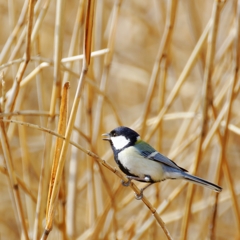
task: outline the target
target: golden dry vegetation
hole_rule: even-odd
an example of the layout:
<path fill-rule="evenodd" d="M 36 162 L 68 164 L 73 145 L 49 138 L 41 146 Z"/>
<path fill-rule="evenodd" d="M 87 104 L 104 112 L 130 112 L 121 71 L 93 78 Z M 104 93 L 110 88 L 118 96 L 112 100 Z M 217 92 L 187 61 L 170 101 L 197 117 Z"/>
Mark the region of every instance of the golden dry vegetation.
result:
<path fill-rule="evenodd" d="M 0 239 L 117 239 L 240 239 L 240 126 L 240 80 L 239 76 L 240 44 L 240 1 L 234 0 L 167 0 L 106 0 L 102 1 L 84 0 L 76 1 L 24 0 L 0 0 L 1 33 L 0 38 L 0 79 L 1 107 L 0 132 L 1 136 L 0 165 Z M 169 180 L 153 185 L 144 192 L 144 198 L 138 201 L 133 196 L 144 184 L 135 182 L 129 187 L 122 187 L 120 179 L 127 180 L 115 164 L 109 144 L 101 140 L 101 135 L 120 125 L 128 126 L 139 132 L 144 140 L 194 174 L 222 186 L 224 190 L 219 194 L 181 180 Z M 94 53 L 90 62 L 90 51 Z"/>

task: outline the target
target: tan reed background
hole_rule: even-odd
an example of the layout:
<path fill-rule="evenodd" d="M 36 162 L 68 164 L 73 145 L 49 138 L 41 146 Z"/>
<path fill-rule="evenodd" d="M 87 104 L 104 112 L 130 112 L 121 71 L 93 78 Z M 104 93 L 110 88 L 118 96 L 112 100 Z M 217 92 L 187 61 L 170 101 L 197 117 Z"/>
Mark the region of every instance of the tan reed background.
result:
<path fill-rule="evenodd" d="M 1 107 L 0 132 L 1 136 L 0 169 L 0 239 L 195 239 L 240 239 L 240 132 L 240 80 L 239 76 L 240 44 L 240 1 L 234 0 L 148 0 L 103 0 L 57 1 L 49 0 L 27 1 L 0 0 L 1 33 L 0 38 L 0 77 Z M 135 200 L 134 195 L 144 184 L 136 183 L 127 188 L 121 185 L 121 179 L 126 179 L 116 166 L 109 144 L 101 140 L 101 135 L 120 125 L 129 126 L 139 132 L 144 140 L 148 141 L 158 150 L 192 173 L 222 186 L 224 190 L 219 194 L 183 181 L 168 180 L 150 187 L 144 194 L 142 201 Z M 95 53 L 90 60 L 90 51 Z"/>

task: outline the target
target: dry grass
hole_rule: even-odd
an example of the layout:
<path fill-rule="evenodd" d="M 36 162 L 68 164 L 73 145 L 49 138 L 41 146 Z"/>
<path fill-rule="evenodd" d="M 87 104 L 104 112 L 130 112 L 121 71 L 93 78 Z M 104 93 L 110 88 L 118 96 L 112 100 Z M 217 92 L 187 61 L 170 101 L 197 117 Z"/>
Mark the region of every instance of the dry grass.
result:
<path fill-rule="evenodd" d="M 240 239 L 240 189 L 238 185 L 240 181 L 240 114 L 239 79 L 240 41 L 240 1 L 155 0 L 149 1 L 140 0 L 70 1 L 31 0 L 27 1 L 2 1 L 0 3 L 1 32 L 0 41 L 1 118 L 0 125 L 1 142 L 0 161 L 0 239 L 46 239 Z M 181 181 L 166 181 L 150 187 L 144 194 L 142 201 L 135 200 L 134 195 L 143 184 L 134 182 L 127 189 L 119 181 L 127 179 L 116 167 L 109 145 L 101 140 L 101 135 L 120 125 L 130 126 L 137 131 L 157 149 L 191 172 L 223 187 L 221 194 Z"/>

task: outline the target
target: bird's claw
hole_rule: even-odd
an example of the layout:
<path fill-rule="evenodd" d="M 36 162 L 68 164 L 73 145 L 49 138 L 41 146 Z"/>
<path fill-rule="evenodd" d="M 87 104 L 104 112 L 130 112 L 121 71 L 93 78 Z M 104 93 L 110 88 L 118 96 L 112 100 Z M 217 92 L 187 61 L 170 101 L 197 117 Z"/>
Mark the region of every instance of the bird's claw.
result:
<path fill-rule="evenodd" d="M 141 200 L 143 197 L 143 189 L 141 189 L 140 192 L 140 194 L 135 193 L 135 196 L 136 200 Z"/>
<path fill-rule="evenodd" d="M 128 187 L 130 185 L 131 181 L 130 179 L 126 182 L 122 180 L 121 182 L 123 186 Z"/>
<path fill-rule="evenodd" d="M 140 190 L 140 194 L 135 193 L 135 196 L 136 200 L 141 200 L 143 197 L 143 192 L 145 188 L 141 189 Z M 121 180 L 121 184 L 126 187 L 128 187 L 131 183 L 132 178 L 131 180 L 131 178 L 127 176 L 128 177 L 128 181 L 127 182 L 123 180 Z"/>

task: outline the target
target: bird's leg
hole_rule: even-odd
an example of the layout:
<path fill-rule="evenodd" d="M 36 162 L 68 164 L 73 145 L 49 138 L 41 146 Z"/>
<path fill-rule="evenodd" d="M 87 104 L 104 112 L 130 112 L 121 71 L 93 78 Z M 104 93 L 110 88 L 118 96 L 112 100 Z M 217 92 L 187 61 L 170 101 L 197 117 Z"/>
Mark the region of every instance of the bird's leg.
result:
<path fill-rule="evenodd" d="M 130 185 L 131 181 L 131 179 L 127 179 L 129 180 L 126 182 L 122 180 L 121 179 L 121 184 L 126 187 L 128 187 Z"/>
<path fill-rule="evenodd" d="M 125 186 L 129 186 L 131 182 L 131 180 L 133 180 L 145 182 L 149 182 L 150 180 L 151 179 L 147 176 L 146 176 L 143 178 L 132 176 L 126 176 L 128 179 L 127 183 L 126 181 L 125 183 L 122 179 L 122 185 Z M 153 184 L 152 182 L 150 183 L 144 187 L 145 188 L 140 189 L 140 194 L 136 194 L 135 192 L 135 197 L 137 200 L 141 200 L 143 197 L 143 191 L 151 185 Z"/>
<path fill-rule="evenodd" d="M 128 178 L 128 181 L 126 182 L 122 180 L 121 182 L 123 186 L 129 186 L 131 182 L 131 180 L 141 181 L 145 181 L 144 182 L 148 179 L 144 178 L 141 178 L 133 176 L 127 176 L 129 175 L 125 176 Z"/>
<path fill-rule="evenodd" d="M 140 190 L 140 194 L 136 194 L 135 192 L 135 197 L 137 200 L 141 200 L 143 197 L 143 191 L 147 188 L 153 184 L 154 183 L 151 183 L 145 186 L 145 187 Z"/>

